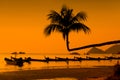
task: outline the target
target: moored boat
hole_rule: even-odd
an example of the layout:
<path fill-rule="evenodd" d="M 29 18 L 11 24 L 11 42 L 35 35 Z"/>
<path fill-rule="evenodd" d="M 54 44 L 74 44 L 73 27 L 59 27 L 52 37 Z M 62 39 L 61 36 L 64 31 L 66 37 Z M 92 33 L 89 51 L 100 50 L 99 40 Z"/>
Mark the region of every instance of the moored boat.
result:
<path fill-rule="evenodd" d="M 22 67 L 23 66 L 23 62 L 25 62 L 21 59 L 23 58 L 17 58 L 19 59 L 15 58 L 15 59 L 4 58 L 4 59 L 8 65 L 19 65 L 17 66 Z"/>

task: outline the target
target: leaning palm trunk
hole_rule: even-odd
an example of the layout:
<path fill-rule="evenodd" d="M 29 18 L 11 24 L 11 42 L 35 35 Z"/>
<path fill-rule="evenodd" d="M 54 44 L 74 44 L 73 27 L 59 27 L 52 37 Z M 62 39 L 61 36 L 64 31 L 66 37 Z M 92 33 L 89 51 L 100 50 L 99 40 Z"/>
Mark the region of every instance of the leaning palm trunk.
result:
<path fill-rule="evenodd" d="M 99 43 L 99 44 L 91 44 L 91 45 L 86 45 L 86 46 L 78 47 L 78 48 L 73 48 L 73 49 L 71 49 L 69 48 L 69 43 L 67 42 L 67 47 L 68 47 L 67 49 L 68 49 L 69 51 L 80 50 L 82 49 L 90 48 L 90 47 L 100 47 L 100 46 L 104 46 L 104 45 L 117 44 L 117 43 L 120 43 L 120 40 L 115 40 L 115 41 L 108 41 L 108 42 Z M 67 40 L 68 41 L 68 40 Z"/>

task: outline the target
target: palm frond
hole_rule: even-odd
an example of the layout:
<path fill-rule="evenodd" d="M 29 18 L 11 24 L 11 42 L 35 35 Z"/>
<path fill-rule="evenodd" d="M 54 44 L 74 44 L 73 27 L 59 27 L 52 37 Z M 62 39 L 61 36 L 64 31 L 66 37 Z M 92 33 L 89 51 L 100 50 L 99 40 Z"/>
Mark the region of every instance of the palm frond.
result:
<path fill-rule="evenodd" d="M 63 29 L 59 32 L 61 32 L 63 36 L 64 41 L 65 40 L 69 33 L 69 29 L 61 28 Z"/>
<path fill-rule="evenodd" d="M 71 14 L 72 16 L 73 9 L 70 9 L 64 5 L 63 6 L 61 10 L 61 14 L 62 18 L 67 18 L 67 19 L 71 18 Z"/>
<path fill-rule="evenodd" d="M 87 20 L 87 16 L 85 12 L 80 12 L 78 13 L 72 18 L 71 22 L 78 22 L 83 20 L 83 21 Z"/>
<path fill-rule="evenodd" d="M 45 35 L 48 36 L 52 33 L 50 32 L 52 32 L 56 31 L 61 32 L 62 28 L 63 27 L 57 24 L 51 24 L 47 26 L 44 30 Z"/>
<path fill-rule="evenodd" d="M 61 10 L 61 15 L 62 19 L 61 20 L 61 24 L 65 27 L 69 26 L 71 23 L 70 22 L 72 18 L 73 14 L 72 15 L 73 9 L 70 9 L 65 6 L 63 6 L 63 8 Z"/>
<path fill-rule="evenodd" d="M 81 23 L 75 23 L 73 24 L 69 27 L 70 31 L 75 30 L 73 31 L 77 31 L 77 32 L 81 30 L 85 32 L 85 33 L 89 33 L 90 32 L 90 28 L 85 25 Z"/>
<path fill-rule="evenodd" d="M 73 16 L 72 11 L 73 13 L 73 9 L 68 9 L 67 14 L 64 18 L 66 19 L 66 21 L 70 22 Z"/>
<path fill-rule="evenodd" d="M 60 13 L 61 13 L 61 16 L 65 16 L 68 10 L 69 9 L 65 6 L 67 5 L 63 5 L 63 6 Z"/>
<path fill-rule="evenodd" d="M 53 10 L 52 9 L 49 15 L 48 13 L 48 19 L 50 19 L 52 23 L 57 23 L 55 22 L 59 23 L 60 22 L 62 18 L 60 14 Z"/>
<path fill-rule="evenodd" d="M 76 15 L 76 19 L 77 18 L 80 20 L 87 20 L 87 16 L 85 12 L 80 12 Z"/>

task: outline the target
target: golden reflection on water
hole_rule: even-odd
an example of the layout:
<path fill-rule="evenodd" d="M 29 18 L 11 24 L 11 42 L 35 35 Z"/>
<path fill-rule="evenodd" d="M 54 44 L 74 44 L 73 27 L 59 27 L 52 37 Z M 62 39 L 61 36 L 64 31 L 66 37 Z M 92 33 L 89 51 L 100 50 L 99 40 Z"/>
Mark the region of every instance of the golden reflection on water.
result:
<path fill-rule="evenodd" d="M 34 79 L 37 80 L 79 80 L 75 78 L 70 78 L 64 77 L 66 78 L 59 78 L 47 79 Z"/>

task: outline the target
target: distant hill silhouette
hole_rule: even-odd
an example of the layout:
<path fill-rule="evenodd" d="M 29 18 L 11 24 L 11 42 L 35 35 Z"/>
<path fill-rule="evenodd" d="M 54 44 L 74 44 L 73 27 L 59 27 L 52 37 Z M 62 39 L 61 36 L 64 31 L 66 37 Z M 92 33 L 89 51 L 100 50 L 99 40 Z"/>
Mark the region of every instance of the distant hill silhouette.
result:
<path fill-rule="evenodd" d="M 93 53 L 96 54 L 100 53 L 104 53 L 106 52 L 102 50 L 95 47 L 91 48 L 87 53 L 88 54 L 92 53 L 93 55 Z"/>
<path fill-rule="evenodd" d="M 120 51 L 120 44 L 115 44 L 117 45 L 114 45 L 106 50 L 104 51 L 107 53 L 119 53 Z"/>

